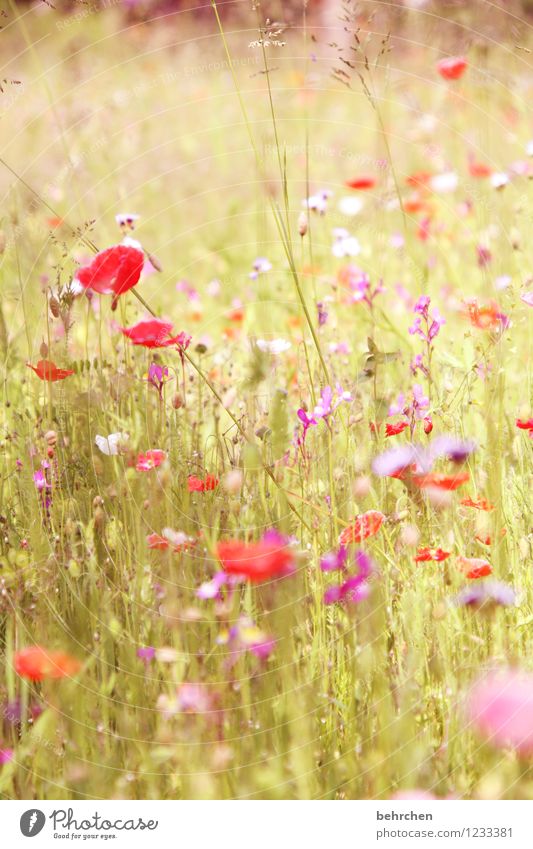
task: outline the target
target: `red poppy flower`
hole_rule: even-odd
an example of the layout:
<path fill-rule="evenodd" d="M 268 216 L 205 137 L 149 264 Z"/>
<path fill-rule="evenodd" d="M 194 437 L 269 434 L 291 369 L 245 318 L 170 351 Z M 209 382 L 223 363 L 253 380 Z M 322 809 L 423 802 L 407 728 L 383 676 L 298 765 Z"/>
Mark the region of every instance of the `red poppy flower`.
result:
<path fill-rule="evenodd" d="M 484 163 L 470 159 L 468 169 L 470 175 L 475 178 L 485 178 L 490 176 L 493 172 L 491 167 Z"/>
<path fill-rule="evenodd" d="M 174 543 L 172 540 L 164 536 L 154 533 L 147 535 L 146 539 L 149 549 L 163 551 L 172 546 L 174 552 L 184 551 L 196 545 L 196 541 L 191 538 L 186 538 L 185 535 L 181 533 L 175 535 L 176 537 L 180 536 L 184 538 L 183 542 Z"/>
<path fill-rule="evenodd" d="M 404 199 L 403 204 L 404 211 L 408 214 L 416 215 L 416 214 L 424 212 L 429 216 L 431 216 L 433 212 L 431 205 L 424 200 L 415 196 Z"/>
<path fill-rule="evenodd" d="M 475 539 L 479 542 L 485 545 L 490 546 L 492 543 L 491 534 L 480 535 L 475 535 Z M 504 537 L 506 533 L 506 529 L 502 528 L 500 532 L 500 536 Z"/>
<path fill-rule="evenodd" d="M 79 268 L 76 273 L 75 278 L 85 289 L 89 288 L 100 294 L 114 294 L 114 301 L 138 283 L 144 264 L 144 253 L 139 249 L 124 245 L 116 245 L 98 253 L 88 264 Z"/>
<path fill-rule="evenodd" d="M 377 185 L 377 179 L 373 177 L 368 175 L 364 175 L 347 181 L 345 183 L 346 186 L 352 189 L 359 190 L 367 190 L 373 188 Z"/>
<path fill-rule="evenodd" d="M 392 423 L 386 423 L 386 437 L 394 436 L 402 433 L 405 429 L 409 427 L 409 423 L 405 421 L 400 422 Z"/>
<path fill-rule="evenodd" d="M 212 491 L 219 485 L 219 479 L 208 473 L 204 479 L 199 478 L 193 475 L 189 476 L 188 481 L 188 488 L 189 492 L 199 492 Z"/>
<path fill-rule="evenodd" d="M 448 475 L 435 473 L 421 474 L 413 475 L 413 481 L 420 489 L 432 488 L 449 491 L 453 491 L 468 481 L 470 477 L 468 472 L 464 471 L 453 475 Z"/>
<path fill-rule="evenodd" d="M 431 172 L 421 171 L 407 176 L 405 182 L 409 185 L 416 188 L 426 188 L 428 185 L 433 175 Z"/>
<path fill-rule="evenodd" d="M 468 64 L 466 57 L 461 56 L 451 57 L 439 61 L 436 66 L 438 72 L 445 80 L 456 80 L 462 77 L 467 68 Z"/>
<path fill-rule="evenodd" d="M 30 363 L 26 363 L 37 375 L 42 380 L 54 382 L 66 379 L 70 375 L 74 374 L 73 370 L 59 368 L 52 362 L 48 360 L 39 360 L 36 366 L 35 366 Z"/>
<path fill-rule="evenodd" d="M 430 217 L 425 217 L 420 223 L 417 232 L 417 238 L 424 242 L 428 240 L 430 235 L 430 228 L 432 222 Z"/>
<path fill-rule="evenodd" d="M 469 579 L 477 579 L 488 576 L 492 573 L 492 568 L 488 561 L 481 558 L 470 558 L 461 556 L 457 558 L 457 562 L 461 569 Z"/>
<path fill-rule="evenodd" d="M 460 504 L 464 506 L 479 510 L 488 512 L 493 510 L 494 506 L 485 499 L 481 499 L 474 501 L 469 497 L 465 498 L 461 499 Z"/>
<path fill-rule="evenodd" d="M 140 345 L 152 349 L 177 345 L 182 348 L 186 349 L 190 342 L 191 338 L 188 334 L 181 332 L 176 336 L 172 337 L 171 334 L 173 325 L 170 323 L 158 318 L 155 318 L 141 321 L 129 328 L 120 328 L 121 332 L 136 345 Z"/>
<path fill-rule="evenodd" d="M 148 534 L 146 538 L 149 550 L 167 550 L 170 544 L 169 540 L 162 536 L 156 533 Z"/>
<path fill-rule="evenodd" d="M 501 312 L 500 308 L 496 302 L 492 301 L 489 305 L 484 306 L 480 306 L 475 302 L 467 304 L 466 314 L 473 326 L 479 329 L 485 330 L 497 327 L 508 327 L 508 318 Z"/>
<path fill-rule="evenodd" d="M 376 534 L 379 530 L 385 518 L 384 514 L 378 511 L 372 510 L 356 517 L 353 524 L 345 528 L 340 534 L 339 541 L 340 545 L 346 545 L 356 542 L 360 542 L 365 539 Z"/>
<path fill-rule="evenodd" d="M 17 674 L 32 681 L 40 681 L 44 679 L 58 679 L 75 675 L 81 667 L 81 663 L 75 658 L 62 651 L 51 651 L 36 645 L 20 650 L 14 654 L 14 667 Z"/>
<path fill-rule="evenodd" d="M 400 468 L 386 476 L 399 480 L 405 480 L 411 477 L 413 473 L 416 468 L 416 464 L 412 464 L 404 468 Z"/>
<path fill-rule="evenodd" d="M 236 540 L 229 540 L 218 543 L 216 551 L 226 573 L 242 576 L 255 583 L 267 580 L 277 576 L 289 574 L 294 569 L 294 552 L 278 540 L 263 540 L 253 543 L 246 543 Z"/>
<path fill-rule="evenodd" d="M 414 559 L 417 562 L 426 562 L 433 561 L 440 562 L 446 559 L 450 556 L 450 552 L 445 551 L 441 548 L 419 547 L 416 555 Z"/>
<path fill-rule="evenodd" d="M 143 453 L 139 453 L 136 462 L 136 471 L 148 471 L 158 467 L 166 460 L 166 454 L 163 450 L 157 449 L 153 449 Z"/>
<path fill-rule="evenodd" d="M 516 419 L 515 423 L 517 428 L 524 430 L 533 431 L 533 418 L 526 420 Z"/>

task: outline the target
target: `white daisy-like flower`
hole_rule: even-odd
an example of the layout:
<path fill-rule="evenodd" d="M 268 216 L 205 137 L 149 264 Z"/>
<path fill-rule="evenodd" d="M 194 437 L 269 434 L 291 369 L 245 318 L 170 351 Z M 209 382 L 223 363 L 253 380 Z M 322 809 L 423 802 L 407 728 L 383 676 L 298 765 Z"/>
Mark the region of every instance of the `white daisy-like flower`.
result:
<path fill-rule="evenodd" d="M 501 189 L 505 187 L 509 182 L 509 177 L 507 173 L 503 172 L 496 172 L 491 175 L 490 180 L 492 187 L 496 189 Z"/>
<path fill-rule="evenodd" d="M 167 539 L 170 544 L 177 548 L 184 545 L 192 543 L 194 539 L 186 534 L 182 531 L 177 531 L 171 528 L 167 527 L 162 530 L 162 536 Z"/>
<path fill-rule="evenodd" d="M 129 434 L 122 432 L 117 432 L 108 435 L 107 437 L 100 435 L 96 435 L 95 439 L 95 443 L 102 453 L 107 456 L 114 456 L 122 453 L 129 438 Z"/>
<path fill-rule="evenodd" d="M 115 216 L 115 220 L 121 228 L 128 228 L 132 230 L 134 229 L 136 221 L 138 221 L 140 216 L 138 214 L 130 213 L 120 213 Z"/>
<path fill-rule="evenodd" d="M 456 190 L 459 182 L 457 173 L 452 171 L 448 171 L 433 176 L 430 181 L 430 186 L 433 191 L 440 194 L 450 193 Z"/>
<path fill-rule="evenodd" d="M 334 242 L 332 246 L 332 252 L 334 256 L 338 258 L 351 257 L 358 255 L 361 251 L 361 247 L 358 239 L 343 228 L 335 228 L 333 231 Z"/>
<path fill-rule="evenodd" d="M 341 214 L 351 217 L 357 215 L 364 208 L 364 202 L 362 198 L 355 196 L 344 196 L 339 201 L 338 208 Z"/>
<path fill-rule="evenodd" d="M 321 215 L 325 214 L 327 210 L 328 201 L 333 195 L 332 191 L 328 189 L 324 189 L 302 201 L 302 206 Z"/>
<path fill-rule="evenodd" d="M 257 339 L 256 343 L 258 348 L 263 352 L 277 355 L 282 353 L 291 348 L 291 344 L 289 341 L 282 338 L 278 338 L 270 340 L 261 339 Z"/>
<path fill-rule="evenodd" d="M 264 257 L 259 257 L 253 262 L 252 270 L 249 275 L 250 279 L 256 280 L 260 274 L 266 273 L 272 269 L 272 265 L 268 259 Z"/>

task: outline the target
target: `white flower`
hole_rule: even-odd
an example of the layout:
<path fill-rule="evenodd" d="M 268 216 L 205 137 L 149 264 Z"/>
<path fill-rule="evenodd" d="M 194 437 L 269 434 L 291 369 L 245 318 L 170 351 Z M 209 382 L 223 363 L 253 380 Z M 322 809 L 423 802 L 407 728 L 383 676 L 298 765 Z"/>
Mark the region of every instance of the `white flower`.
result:
<path fill-rule="evenodd" d="M 533 140 L 529 141 L 526 147 L 526 152 L 528 156 L 532 156 L 533 158 Z"/>
<path fill-rule="evenodd" d="M 509 176 L 504 172 L 496 172 L 491 175 L 490 180 L 492 187 L 496 189 L 501 189 L 506 186 L 509 182 Z"/>
<path fill-rule="evenodd" d="M 350 235 L 348 231 L 342 228 L 337 228 L 333 230 L 334 241 L 332 248 L 332 252 L 335 257 L 339 258 L 356 256 L 360 253 L 361 249 L 360 243 L 355 236 Z"/>
<path fill-rule="evenodd" d="M 302 200 L 302 206 L 321 215 L 324 215 L 327 209 L 328 200 L 333 194 L 331 190 L 324 189 L 311 196 L 306 200 Z"/>
<path fill-rule="evenodd" d="M 455 172 L 450 171 L 432 176 L 430 182 L 431 189 L 437 193 L 449 193 L 455 191 L 458 185 L 458 176 Z"/>
<path fill-rule="evenodd" d="M 133 230 L 135 226 L 135 222 L 140 219 L 138 214 L 128 213 L 120 213 L 115 215 L 115 219 L 118 225 L 122 228 L 128 227 L 129 229 Z"/>
<path fill-rule="evenodd" d="M 280 338 L 270 340 L 258 339 L 256 343 L 258 348 L 263 352 L 273 354 L 279 354 L 284 352 L 291 348 L 291 343 L 287 340 Z"/>
<path fill-rule="evenodd" d="M 364 208 L 364 202 L 362 198 L 354 196 L 346 196 L 339 199 L 338 209 L 342 214 L 350 217 L 358 214 Z"/>
<path fill-rule="evenodd" d="M 127 236 L 121 241 L 124 246 L 136 248 L 138 250 L 143 251 L 142 245 L 139 241 L 132 238 Z"/>
<path fill-rule="evenodd" d="M 194 541 L 192 537 L 187 536 L 183 531 L 176 531 L 171 528 L 167 527 L 162 530 L 162 535 L 174 547 L 178 548 L 184 545 L 189 544 Z"/>
<path fill-rule="evenodd" d="M 99 435 L 95 436 L 95 443 L 101 452 L 107 456 L 113 456 L 117 455 L 123 451 L 129 438 L 129 434 L 121 432 L 111 433 L 106 437 Z"/>
<path fill-rule="evenodd" d="M 249 277 L 254 280 L 258 278 L 259 274 L 266 273 L 272 269 L 272 265 L 268 259 L 264 257 L 258 257 L 254 262 L 252 268 L 254 269 L 250 272 Z"/>

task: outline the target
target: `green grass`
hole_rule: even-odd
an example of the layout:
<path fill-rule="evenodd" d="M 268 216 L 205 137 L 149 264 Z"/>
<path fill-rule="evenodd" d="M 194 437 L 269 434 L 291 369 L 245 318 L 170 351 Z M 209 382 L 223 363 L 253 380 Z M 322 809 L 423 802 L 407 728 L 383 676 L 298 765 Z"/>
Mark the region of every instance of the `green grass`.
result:
<path fill-rule="evenodd" d="M 527 156 L 528 56 L 511 42 L 475 44 L 469 51 L 470 70 L 450 88 L 435 74 L 434 63 L 451 44 L 427 46 L 424 18 L 411 17 L 404 40 L 371 71 L 376 110 L 356 80 L 345 89 L 330 77 L 337 61 L 323 33 L 317 47 L 293 29 L 267 55 L 273 71 L 265 76 L 261 51 L 247 46 L 257 37 L 255 17 L 227 29 L 239 100 L 213 17 L 196 30 L 191 21 L 125 28 L 116 8 L 78 23 L 49 12 L 10 19 L 0 36 L 10 58 L 2 74 L 22 82 L 2 94 L 1 156 L 27 183 L 0 169 L 4 247 L 0 269 L 2 371 L 0 630 L 6 672 L 0 685 L 2 705 L 21 699 L 24 722 L 13 726 L 5 706 L 0 748 L 14 748 L 14 760 L 0 768 L 0 792 L 7 798 L 383 798 L 414 787 L 467 798 L 532 798 L 530 766 L 510 751 L 489 748 L 470 728 L 461 706 L 470 683 L 487 664 L 531 665 L 531 441 L 514 420 L 531 416 L 531 310 L 520 299 L 531 271 L 531 181 L 518 176 L 501 192 L 467 174 L 469 151 L 498 171 Z M 414 299 L 425 292 L 446 317 L 432 355 L 431 411 L 434 433 L 474 439 L 479 446 L 466 465 L 472 478 L 443 508 L 410 496 L 401 482 L 373 475 L 370 461 L 384 449 L 407 442 L 408 432 L 386 440 L 368 427 L 413 380 L 408 365 L 423 343 L 407 331 L 414 318 L 395 291 L 400 282 Z M 136 287 L 150 307 L 193 336 L 184 378 L 178 353 L 133 348 L 111 324 L 132 325 L 145 313 L 131 292 L 112 314 L 110 298 L 74 300 L 64 334 L 46 299 L 71 281 L 77 262 L 90 258 L 85 238 L 102 249 L 121 240 L 113 215 L 132 211 L 142 216 L 134 235 L 163 267 Z M 213 552 L 220 538 L 256 539 L 271 526 L 296 538 L 300 553 L 296 575 L 262 586 L 243 586 L 226 605 L 198 599 L 195 590 L 219 568 Z M 322 604 L 323 591 L 335 580 L 318 567 L 354 515 L 377 509 L 388 517 L 380 532 L 363 544 L 379 568 L 369 600 L 353 607 Z M 455 562 L 458 555 L 489 558 L 494 576 L 519 590 L 518 606 L 485 615 L 448 604 L 466 582 Z M 330 240 L 334 226 L 355 232 L 363 250 L 353 261 L 386 287 L 371 312 L 362 304 L 346 305 Z M 417 218 L 400 214 L 395 182 L 407 198 L 406 175 L 419 170 L 458 171 L 457 191 L 430 197 L 435 212 L 428 242 L 417 239 Z M 75 679 L 29 684 L 13 671 L 13 651 L 34 643 L 70 652 L 84 664 Z M 325 384 L 324 367 L 354 398 L 307 434 L 308 462 L 284 461 L 303 402 L 311 409 Z M 230 667 L 220 633 L 243 614 L 278 641 L 266 664 L 247 651 Z M 202 682 L 211 694 L 217 713 L 169 716 L 160 708 L 182 682 Z M 460 311 L 464 297 L 496 301 L 512 323 L 501 335 L 472 327 Z M 336 209 L 346 178 L 375 173 L 381 181 L 358 216 L 349 220 Z M 46 519 L 31 475 L 47 455 L 49 430 L 57 432 L 50 517 Z M 201 538 L 189 553 L 149 552 L 145 537 L 169 527 Z M 189 494 L 188 475 L 225 474 L 242 469 L 242 489 Z M 335 191 L 326 216 L 310 216 L 310 234 L 297 235 L 302 198 L 325 186 Z M 44 384 L 24 363 L 38 361 L 43 341 L 51 360 L 76 372 L 64 382 Z M 94 444 L 95 435 L 128 431 L 130 453 L 106 458 Z M 293 347 L 277 359 L 250 353 L 248 338 L 288 338 Z M 163 404 L 143 378 L 154 358 L 171 369 Z M 135 455 L 150 448 L 167 450 L 169 462 L 157 472 L 135 472 Z M 445 563 L 415 564 L 414 527 L 421 545 L 441 546 L 453 554 Z M 135 656 L 138 646 L 175 649 L 173 661 L 144 664 Z M 399 352 L 364 377 L 370 336 L 381 352 Z M 459 506 L 465 495 L 488 498 L 496 508 L 486 515 Z M 268 256 L 274 269 L 253 282 L 248 275 L 256 256 Z M 493 258 L 485 269 L 477 263 L 476 245 L 489 243 Z M 185 278 L 200 292 L 200 305 L 175 288 Z M 495 542 L 489 549 L 474 539 L 485 520 Z M 318 328 L 315 302 L 326 302 L 330 320 Z M 51 233 L 46 201 L 65 222 Z M 235 298 L 243 302 L 243 322 L 231 320 Z M 496 292 L 493 280 L 509 274 L 511 285 Z M 457 207 L 472 198 L 472 214 L 462 218 Z M 404 234 L 404 249 L 390 247 L 391 235 Z M 343 341 L 351 352 L 332 353 L 329 345 Z M 207 293 L 214 278 L 221 282 L 219 297 Z M 44 711 L 32 722 L 28 708 L 38 704 Z M 483 380 L 475 366 L 491 367 Z"/>

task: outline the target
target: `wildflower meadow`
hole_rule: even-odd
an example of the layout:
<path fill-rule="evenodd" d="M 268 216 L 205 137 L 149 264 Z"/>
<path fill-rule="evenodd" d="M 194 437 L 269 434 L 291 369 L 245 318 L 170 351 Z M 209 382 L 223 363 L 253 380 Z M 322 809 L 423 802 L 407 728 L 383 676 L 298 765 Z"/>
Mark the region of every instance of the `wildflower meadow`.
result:
<path fill-rule="evenodd" d="M 407 0 L 403 2 L 170 2 L 6 2 L 1 11 L 0 232 L 1 469 L 0 474 L 0 794 L 4 800 L 533 800 L 532 390 L 533 252 L 531 239 L 533 167 L 531 10 L 526 2 Z"/>

